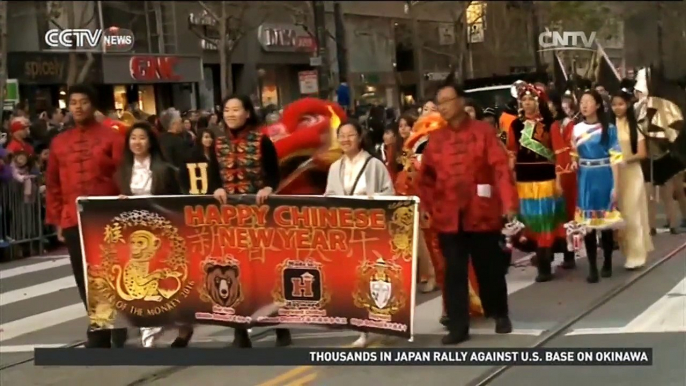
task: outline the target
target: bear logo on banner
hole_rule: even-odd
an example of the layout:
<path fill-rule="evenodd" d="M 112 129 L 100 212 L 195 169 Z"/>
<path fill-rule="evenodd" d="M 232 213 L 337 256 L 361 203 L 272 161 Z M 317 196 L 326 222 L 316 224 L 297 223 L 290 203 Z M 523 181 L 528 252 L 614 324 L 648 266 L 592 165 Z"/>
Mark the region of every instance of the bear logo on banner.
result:
<path fill-rule="evenodd" d="M 204 287 L 200 290 L 201 300 L 221 307 L 235 309 L 243 300 L 243 293 L 240 279 L 240 270 L 238 261 L 231 258 L 221 259 L 210 258 L 203 263 L 204 278 Z"/>

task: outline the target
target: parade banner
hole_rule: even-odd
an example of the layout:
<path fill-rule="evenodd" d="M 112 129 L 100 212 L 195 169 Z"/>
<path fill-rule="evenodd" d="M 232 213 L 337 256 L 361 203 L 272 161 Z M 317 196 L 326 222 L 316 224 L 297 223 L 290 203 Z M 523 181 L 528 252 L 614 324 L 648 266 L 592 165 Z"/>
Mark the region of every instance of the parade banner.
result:
<path fill-rule="evenodd" d="M 280 324 L 295 325 L 300 324 L 352 329 L 411 338 L 415 302 L 417 202 L 409 197 L 353 198 L 299 196 L 272 196 L 265 205 L 257 206 L 255 196 L 233 196 L 223 205 L 210 196 L 164 196 L 121 199 L 111 198 L 82 198 L 78 199 L 79 221 L 86 274 L 89 314 L 92 324 L 104 327 L 119 324 L 121 320 L 138 327 L 162 326 L 183 323 L 249 327 Z"/>

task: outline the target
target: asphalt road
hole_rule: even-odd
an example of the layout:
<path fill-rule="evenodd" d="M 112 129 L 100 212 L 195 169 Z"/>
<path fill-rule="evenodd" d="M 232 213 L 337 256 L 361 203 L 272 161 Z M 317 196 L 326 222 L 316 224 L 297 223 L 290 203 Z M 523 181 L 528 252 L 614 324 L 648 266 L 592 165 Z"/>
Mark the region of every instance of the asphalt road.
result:
<path fill-rule="evenodd" d="M 118 386 L 178 384 L 275 386 L 280 385 L 303 385 L 350 386 L 407 384 L 412 385 L 468 385 L 492 369 L 484 367 L 435 368 L 431 367 L 318 367 L 156 368 L 129 367 L 125 368 L 36 368 L 32 362 L 5 367 L 31 358 L 34 347 L 56 347 L 82 340 L 86 326 L 85 313 L 81 308 L 66 256 L 46 258 L 32 258 L 0 266 L 0 369 L 0 382 L 4 385 L 60 385 L 91 384 L 96 378 L 99 386 Z M 651 368 L 564 367 L 536 368 L 535 373 L 526 367 L 512 368 L 490 384 L 499 386 L 565 384 L 605 385 L 610 384 L 637 385 L 683 386 L 686 381 L 686 372 L 683 365 L 686 361 L 686 250 L 681 250 L 668 261 L 604 306 L 582 319 L 559 338 L 552 341 L 545 347 L 655 347 L 655 362 Z M 620 286 L 634 274 L 621 269 L 621 256 L 616 252 L 614 277 L 593 285 L 584 282 L 586 265 L 583 259 L 575 271 L 557 270 L 557 279 L 551 283 L 534 284 L 535 270 L 531 267 L 512 268 L 508 276 L 510 304 L 515 331 L 509 335 L 494 335 L 492 322 L 477 319 L 472 326 L 472 339 L 463 347 L 529 347 L 562 322 L 580 313 L 605 294 Z M 437 321 L 440 311 L 440 299 L 433 294 L 418 296 L 415 341 L 379 341 L 375 345 L 392 346 L 437 347 L 444 331 Z M 352 343 L 357 335 L 353 332 L 333 332 L 322 330 L 298 329 L 293 332 L 295 345 L 309 347 L 343 346 Z M 200 347 L 226 346 L 232 341 L 231 329 L 206 326 L 198 329 L 192 345 Z M 661 234 L 655 237 L 656 250 L 650 258 L 654 261 L 679 247 L 686 246 L 686 236 Z M 273 334 L 255 331 L 255 346 L 271 347 L 274 343 Z"/>

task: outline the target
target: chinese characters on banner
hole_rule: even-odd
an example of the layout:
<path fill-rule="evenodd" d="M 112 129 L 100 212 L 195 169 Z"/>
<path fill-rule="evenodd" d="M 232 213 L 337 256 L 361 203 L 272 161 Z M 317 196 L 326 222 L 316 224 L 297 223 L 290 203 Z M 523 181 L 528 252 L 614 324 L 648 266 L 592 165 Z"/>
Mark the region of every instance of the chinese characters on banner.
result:
<path fill-rule="evenodd" d="M 251 327 L 256 325 L 303 324 L 353 329 L 410 338 L 412 334 L 415 278 L 415 236 L 418 224 L 416 202 L 406 197 L 392 197 L 372 200 L 344 198 L 291 196 L 271 197 L 266 205 L 256 206 L 254 196 L 233 196 L 226 205 L 220 205 L 213 197 L 173 196 L 128 199 L 80 199 L 80 226 L 87 269 L 89 312 L 92 323 L 101 326 L 113 325 L 116 318 L 124 318 L 132 325 L 143 327 L 185 323 Z"/>

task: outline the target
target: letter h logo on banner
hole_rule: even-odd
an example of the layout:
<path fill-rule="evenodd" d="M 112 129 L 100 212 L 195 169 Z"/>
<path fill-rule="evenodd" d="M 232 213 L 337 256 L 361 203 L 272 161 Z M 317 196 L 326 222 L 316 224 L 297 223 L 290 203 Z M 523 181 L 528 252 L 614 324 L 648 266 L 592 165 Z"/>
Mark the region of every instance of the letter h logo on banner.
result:
<path fill-rule="evenodd" d="M 309 261 L 286 260 L 282 265 L 281 289 L 283 300 L 289 305 L 298 308 L 307 307 L 318 308 L 322 306 L 322 302 L 324 289 L 323 282 L 323 275 L 320 263 Z"/>

